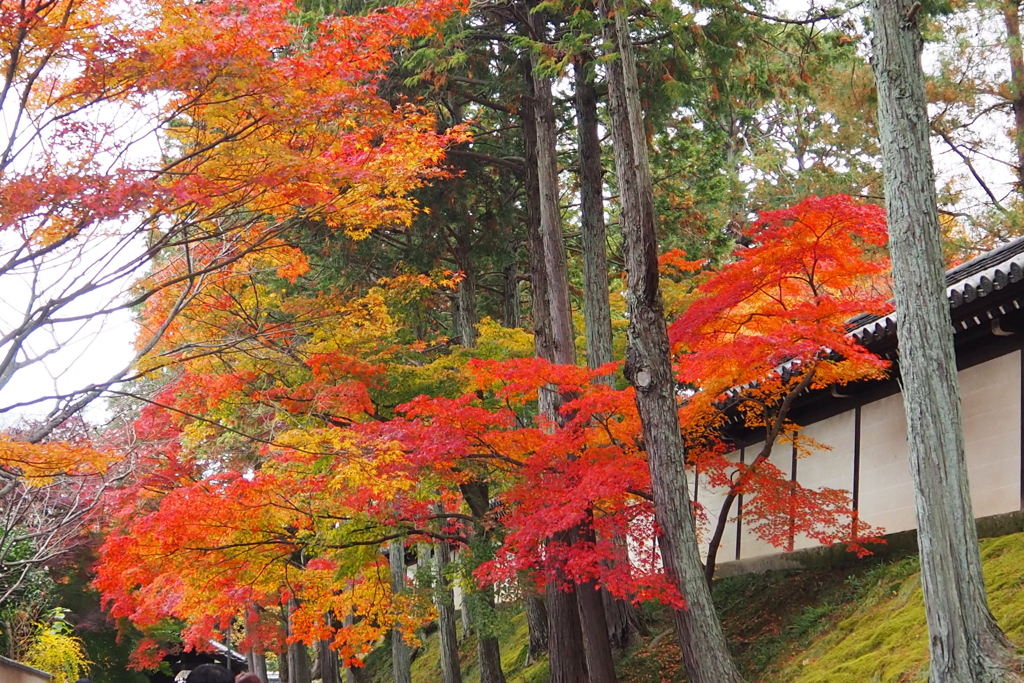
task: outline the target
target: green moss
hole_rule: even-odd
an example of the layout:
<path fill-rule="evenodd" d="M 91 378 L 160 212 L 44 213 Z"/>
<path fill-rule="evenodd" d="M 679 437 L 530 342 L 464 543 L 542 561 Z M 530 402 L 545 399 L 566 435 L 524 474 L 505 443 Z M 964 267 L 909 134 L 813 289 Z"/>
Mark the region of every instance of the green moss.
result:
<path fill-rule="evenodd" d="M 872 681 L 897 683 L 927 680 L 928 659 L 927 632 L 920 578 L 916 560 L 911 559 L 880 567 L 871 574 L 875 583 L 858 603 L 840 612 L 841 616 L 803 651 L 792 656 L 773 679 L 783 683 L 849 683 Z M 1011 640 L 1019 645 L 1024 641 L 1024 533 L 981 541 L 983 564 L 990 606 L 994 615 Z"/>
<path fill-rule="evenodd" d="M 847 563 L 842 567 L 739 576 L 715 582 L 715 597 L 732 650 L 747 680 L 770 683 L 907 683 L 927 680 L 927 635 L 917 557 Z M 1001 626 L 1016 645 L 1024 647 L 1024 532 L 982 541 L 981 546 L 990 606 Z M 616 663 L 621 683 L 680 683 L 685 680 L 669 612 L 665 610 L 647 610 L 652 636 Z M 546 658 L 524 668 L 529 636 L 524 613 L 514 608 L 499 609 L 502 664 L 510 683 L 546 683 L 549 677 Z M 436 683 L 440 678 L 436 635 L 429 636 L 413 663 L 413 683 Z M 460 644 L 464 683 L 479 683 L 475 637 Z M 374 664 L 380 683 L 389 680 L 388 651 L 383 647 Z"/>

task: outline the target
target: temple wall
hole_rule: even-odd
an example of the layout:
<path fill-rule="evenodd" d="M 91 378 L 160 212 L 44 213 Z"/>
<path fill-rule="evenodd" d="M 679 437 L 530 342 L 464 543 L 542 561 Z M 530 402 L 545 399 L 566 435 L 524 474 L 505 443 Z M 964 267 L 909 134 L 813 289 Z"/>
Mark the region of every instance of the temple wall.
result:
<path fill-rule="evenodd" d="M 856 492 L 856 507 L 862 520 L 891 533 L 915 528 L 915 510 L 912 481 L 908 463 L 906 423 L 900 394 L 896 394 L 802 428 L 800 437 L 812 439 L 824 446 L 808 457 L 795 459 L 796 479 L 803 487 L 831 487 Z M 966 448 L 974 511 L 978 518 L 1022 509 L 1021 351 L 1015 351 L 959 372 Z M 786 550 L 768 544 L 756 537 L 734 506 L 718 557 L 718 563 L 776 554 Z M 714 525 L 724 492 L 712 490 L 698 478 L 696 486 L 697 500 L 708 508 L 708 526 L 703 536 L 705 543 Z M 791 477 L 794 464 L 790 443 L 779 443 L 774 450 L 770 461 Z M 816 546 L 816 541 L 798 536 L 791 541 L 793 550 Z M 761 445 L 744 448 L 744 457 L 753 458 Z"/>
<path fill-rule="evenodd" d="M 51 680 L 51 675 L 19 663 L 15 662 L 4 657 L 0 657 L 0 683 L 46 683 Z"/>

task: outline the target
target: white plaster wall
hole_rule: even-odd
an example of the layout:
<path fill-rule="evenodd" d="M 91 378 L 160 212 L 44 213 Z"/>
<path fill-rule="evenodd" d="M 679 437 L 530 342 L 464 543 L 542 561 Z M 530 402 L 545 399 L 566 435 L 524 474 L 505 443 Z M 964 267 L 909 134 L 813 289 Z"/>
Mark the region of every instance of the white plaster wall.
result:
<path fill-rule="evenodd" d="M 51 676 L 48 674 L 17 663 L 0 656 L 0 683 L 45 683 L 51 680 Z"/>
<path fill-rule="evenodd" d="M 959 375 L 964 423 L 965 441 L 975 516 L 980 517 L 1021 510 L 1021 353 L 1016 351 L 964 370 Z M 907 456 L 906 424 L 901 395 L 897 394 L 861 407 L 861 429 L 859 511 L 861 519 L 888 532 L 905 531 L 916 527 L 912 481 Z M 853 410 L 807 426 L 800 433 L 831 448 L 797 460 L 797 479 L 804 486 L 837 488 L 853 492 L 855 415 Z M 741 543 L 741 559 L 780 553 L 780 549 L 763 542 L 744 528 Z M 725 562 L 735 558 L 736 524 L 734 520 L 725 534 L 718 561 Z M 771 461 L 789 475 L 791 465 L 790 444 L 779 444 Z M 796 537 L 795 549 L 815 546 L 815 542 L 805 537 Z M 701 490 L 699 496 L 708 504 L 718 492 Z M 760 444 L 747 448 L 747 457 L 752 458 L 760 448 Z M 716 517 L 709 513 L 712 524 Z"/>
<path fill-rule="evenodd" d="M 840 489 L 852 494 L 854 474 L 854 453 L 855 415 L 854 411 L 849 411 L 803 428 L 800 433 L 802 437 L 814 440 L 823 447 L 809 456 L 798 459 L 797 466 L 797 480 L 802 487 L 815 489 L 824 488 Z M 816 546 L 817 542 L 799 534 L 794 541 L 794 550 Z"/>
<path fill-rule="evenodd" d="M 741 559 L 776 554 L 785 550 L 762 540 L 751 531 L 748 525 L 744 523 L 742 532 L 741 549 Z M 792 445 L 788 442 L 776 443 L 769 461 L 782 472 L 785 477 L 790 477 L 792 473 Z M 762 443 L 746 448 L 748 462 L 757 456 L 762 447 Z"/>
<path fill-rule="evenodd" d="M 861 430 L 859 509 L 861 519 L 888 532 L 894 532 L 913 528 L 915 524 L 915 512 L 912 491 L 912 483 L 907 456 L 907 436 L 905 415 L 900 394 L 896 394 L 862 407 Z"/>
<path fill-rule="evenodd" d="M 701 551 L 702 561 L 706 560 L 708 543 L 713 535 L 727 494 L 727 487 L 710 487 L 707 475 L 701 474 L 697 479 L 697 486 L 693 486 L 692 472 L 689 472 L 690 494 L 704 509 L 706 519 L 704 523 L 698 525 L 698 535 Z M 736 523 L 734 519 L 738 513 L 738 500 L 734 502 L 727 516 L 730 521 L 725 529 L 716 560 L 720 563 L 736 559 Z M 731 462 L 739 462 L 739 451 L 734 451 L 726 456 Z"/>
<path fill-rule="evenodd" d="M 1017 351 L 959 372 L 965 441 L 974 515 L 980 517 L 1015 511 L 1021 508 L 1020 400 L 1021 354 Z"/>

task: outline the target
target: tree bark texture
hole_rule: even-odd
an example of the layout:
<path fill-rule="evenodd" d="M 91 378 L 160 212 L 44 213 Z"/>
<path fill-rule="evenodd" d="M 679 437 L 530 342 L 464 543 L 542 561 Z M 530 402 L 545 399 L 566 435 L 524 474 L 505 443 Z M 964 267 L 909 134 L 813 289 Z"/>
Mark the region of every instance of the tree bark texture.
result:
<path fill-rule="evenodd" d="M 550 304 L 547 282 L 547 272 L 544 259 L 544 243 L 541 232 L 541 220 L 540 211 L 541 197 L 538 173 L 537 126 L 534 108 L 526 105 L 521 112 L 523 124 L 525 154 L 524 177 L 524 185 L 526 200 L 526 226 L 530 273 L 529 281 L 530 287 L 532 320 L 536 355 L 543 358 L 550 357 L 552 347 L 549 310 Z M 527 83 L 533 83 L 528 62 L 525 67 Z"/>
<path fill-rule="evenodd" d="M 438 634 L 442 683 L 461 683 L 462 679 L 459 657 L 454 600 L 454 593 L 448 579 L 447 571 L 451 560 L 451 550 L 446 542 L 440 541 L 435 545 L 434 570 L 435 583 L 434 592 L 434 601 L 438 614 Z"/>
<path fill-rule="evenodd" d="M 609 643 L 613 649 L 621 652 L 639 643 L 642 636 L 647 635 L 647 630 L 637 610 L 631 602 L 617 598 L 604 588 L 601 593 L 603 602 L 604 601 Z"/>
<path fill-rule="evenodd" d="M 469 636 L 471 629 L 471 616 L 464 600 L 463 601 L 463 605 L 460 611 L 460 620 L 462 628 L 462 633 L 460 637 L 460 642 Z"/>
<path fill-rule="evenodd" d="M 557 157 L 555 119 L 550 79 L 537 76 L 532 69 L 526 74 L 532 90 L 533 110 L 529 120 L 524 119 L 524 125 L 533 124 L 533 148 L 526 151 L 535 153 L 540 244 L 531 239 L 531 283 L 544 282 L 546 293 L 546 310 L 538 312 L 536 298 L 534 302 L 535 327 L 541 332 L 535 339 L 538 356 L 557 364 L 575 364 L 575 342 L 572 329 L 567 266 L 558 199 Z M 583 644 L 575 586 L 560 575 L 545 586 L 549 621 L 549 655 L 551 683 L 586 683 L 586 671 L 583 659 Z M 553 391 L 542 391 L 539 400 L 541 410 L 552 419 L 556 419 L 560 397 Z M 573 532 L 567 531 L 556 535 L 555 540 L 563 543 Z M 541 17 L 535 14 L 532 19 L 539 24 L 538 31 L 543 32 Z M 535 256 L 539 249 L 543 258 Z"/>
<path fill-rule="evenodd" d="M 596 368 L 613 360 L 611 315 L 609 301 L 609 286 L 606 230 L 603 197 L 603 178 L 596 90 L 593 83 L 588 77 L 588 62 L 578 61 L 574 66 L 578 136 L 578 164 L 581 210 L 581 238 L 583 258 L 584 299 L 583 308 L 585 325 L 587 361 L 589 368 Z"/>
<path fill-rule="evenodd" d="M 686 608 L 674 612 L 675 625 L 690 683 L 738 683 L 742 679 L 732 660 L 707 585 L 700 560 L 687 482 L 682 440 L 678 421 L 676 389 L 659 284 L 658 253 L 651 179 L 643 127 L 637 77 L 625 6 L 619 1 L 611 9 L 608 37 L 619 53 L 618 59 L 608 63 L 610 105 L 616 169 L 619 182 L 627 276 L 627 301 L 630 319 L 625 374 L 634 387 L 650 470 L 657 522 L 661 529 L 660 545 L 666 571 L 686 601 Z"/>
<path fill-rule="evenodd" d="M 267 667 L 265 654 L 251 651 L 246 654 L 248 669 L 249 671 L 257 675 L 262 683 L 268 683 L 268 678 Z"/>
<path fill-rule="evenodd" d="M 392 628 L 391 636 L 393 675 L 393 683 L 411 683 L 411 649 L 405 642 L 400 631 Z M 406 576 L 405 553 L 404 541 L 401 539 L 391 540 L 389 547 L 389 560 L 392 590 L 396 594 L 405 591 Z"/>
<path fill-rule="evenodd" d="M 248 671 L 253 673 L 260 677 L 261 683 L 268 683 L 268 678 L 266 656 L 264 652 L 259 652 L 254 649 L 250 649 L 246 654 Z M 252 635 L 251 631 L 254 625 L 248 615 L 244 624 L 247 636 Z M 252 611 L 252 620 L 259 617 L 256 613 L 259 608 L 252 604 L 249 609 Z"/>
<path fill-rule="evenodd" d="M 577 584 L 577 597 L 587 671 L 590 683 L 616 683 L 617 679 L 609 639 L 608 627 L 601 592 L 593 580 Z"/>
<path fill-rule="evenodd" d="M 326 640 L 316 641 L 316 677 L 320 679 L 323 683 L 340 683 L 340 666 L 337 652 L 330 647 L 330 641 Z"/>
<path fill-rule="evenodd" d="M 543 597 L 529 593 L 525 599 L 525 609 L 529 633 L 529 642 L 527 656 L 527 664 L 533 662 L 548 649 L 548 618 L 546 606 Z"/>
<path fill-rule="evenodd" d="M 573 330 L 566 251 L 561 225 L 557 160 L 556 119 L 551 89 L 552 85 L 551 79 L 533 75 L 534 122 L 536 129 L 537 176 L 540 199 L 539 209 L 541 238 L 544 251 L 544 263 L 547 280 L 551 337 L 549 355 L 544 356 L 556 364 L 571 365 L 575 363 L 575 342 Z"/>
<path fill-rule="evenodd" d="M 497 637 L 487 631 L 485 623 L 484 628 L 476 627 L 478 637 L 477 650 L 481 683 L 507 683 L 501 666 L 500 647 Z M 474 534 L 483 536 L 488 533 L 484 523 L 491 506 L 488 482 L 480 480 L 476 480 L 460 485 L 460 489 L 474 520 Z M 493 587 L 480 588 L 482 600 L 493 610 L 495 604 Z M 463 604 L 463 615 L 468 614 L 465 598 Z"/>
<path fill-rule="evenodd" d="M 361 667 L 347 666 L 345 670 L 346 674 L 345 679 L 345 683 L 368 683 L 369 676 L 365 667 Z M 344 616 L 344 626 L 352 626 L 354 622 L 354 614 L 350 612 Z"/>
<path fill-rule="evenodd" d="M 593 55 L 574 63 L 575 98 L 578 135 L 578 169 L 581 210 L 581 237 L 584 290 L 583 308 L 588 368 L 595 369 L 613 360 L 613 337 L 609 296 L 609 276 L 607 250 L 607 234 L 604 205 L 602 153 L 599 134 L 598 97 L 590 72 Z M 628 601 L 615 599 L 602 588 L 603 617 L 609 626 L 609 645 L 622 649 L 624 642 L 635 640 L 635 609 Z M 613 628 L 608 610 L 615 610 L 618 623 Z M 627 561 L 625 539 L 622 539 L 623 561 Z M 614 383 L 614 378 L 610 374 L 602 379 L 610 385 Z M 581 610 L 581 619 L 587 618 Z"/>
<path fill-rule="evenodd" d="M 460 344 L 464 347 L 469 348 L 476 346 L 477 332 L 475 325 L 479 322 L 478 318 L 476 296 L 476 275 L 471 256 L 471 241 L 472 231 L 468 216 L 459 228 L 455 241 L 455 258 L 462 277 L 456 288 L 453 312 L 455 332 Z"/>
<path fill-rule="evenodd" d="M 522 326 L 522 320 L 520 300 L 520 285 L 517 265 L 513 255 L 513 260 L 502 270 L 503 318 L 503 323 L 505 327 L 514 329 Z M 514 246 L 511 251 L 515 254 Z"/>
<path fill-rule="evenodd" d="M 546 602 L 548 614 L 548 640 L 550 671 L 550 683 L 588 683 L 584 646 L 575 584 L 568 583 L 560 574 L 557 579 L 549 582 L 546 587 Z M 557 535 L 554 540 L 564 542 Z"/>
<path fill-rule="evenodd" d="M 1013 651 L 988 610 L 965 460 L 958 384 L 952 329 L 944 281 L 944 268 L 930 148 L 924 77 L 920 59 L 923 42 L 918 23 L 920 4 L 911 0 L 871 0 L 874 31 L 872 64 L 878 91 L 878 114 L 898 326 L 897 330 L 911 469 L 914 481 L 922 578 L 931 652 L 930 679 L 932 683 L 974 683 L 1021 680 L 1009 670 Z"/>
<path fill-rule="evenodd" d="M 1010 57 L 1010 83 L 1011 101 L 1014 118 L 1014 143 L 1017 155 L 1016 173 L 1019 193 L 1024 193 L 1024 45 L 1021 40 L 1020 23 L 1020 0 L 1005 0 L 1003 7 L 1004 22 L 1007 32 L 1006 44 Z"/>
<path fill-rule="evenodd" d="M 291 683 L 291 678 L 288 663 L 288 653 L 287 649 L 285 651 L 277 653 L 279 666 L 279 675 L 280 681 Z"/>
<path fill-rule="evenodd" d="M 478 637 L 478 658 L 480 666 L 480 683 L 507 683 L 501 666 L 500 649 L 498 638 L 494 634 L 479 632 Z M 489 607 L 493 609 L 495 604 L 493 587 L 487 587 L 484 591 L 484 599 Z"/>
<path fill-rule="evenodd" d="M 302 641 L 288 644 L 287 654 L 288 666 L 288 683 L 312 683 L 312 674 L 307 646 Z M 291 629 L 291 615 L 299 608 L 299 603 L 295 598 L 291 598 L 288 602 L 289 628 L 289 636 Z"/>

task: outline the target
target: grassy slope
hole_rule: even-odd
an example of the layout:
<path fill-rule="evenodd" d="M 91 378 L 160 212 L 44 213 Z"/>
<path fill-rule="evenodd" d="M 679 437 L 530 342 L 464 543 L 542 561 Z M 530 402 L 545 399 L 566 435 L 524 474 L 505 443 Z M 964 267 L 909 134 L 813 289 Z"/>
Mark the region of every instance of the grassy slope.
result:
<path fill-rule="evenodd" d="M 716 582 L 715 597 L 735 655 L 748 680 L 776 683 L 899 683 L 927 680 L 927 641 L 917 558 L 909 557 L 884 563 L 869 562 L 846 568 L 738 577 Z M 1024 533 L 982 541 L 982 551 L 991 610 L 1013 642 L 1024 647 Z M 684 680 L 674 637 L 665 614 L 651 614 L 651 633 L 646 642 L 621 660 L 618 665 L 621 683 L 670 683 Z M 523 614 L 510 611 L 501 637 L 503 660 L 510 683 L 543 683 L 548 680 L 545 661 L 523 668 L 528 634 Z M 413 683 L 435 683 L 440 680 L 436 639 L 430 637 L 414 663 Z M 463 670 L 466 683 L 478 683 L 479 676 L 475 666 L 475 642 L 467 641 L 463 648 Z M 389 679 L 385 655 L 382 651 L 375 678 L 382 683 Z"/>

